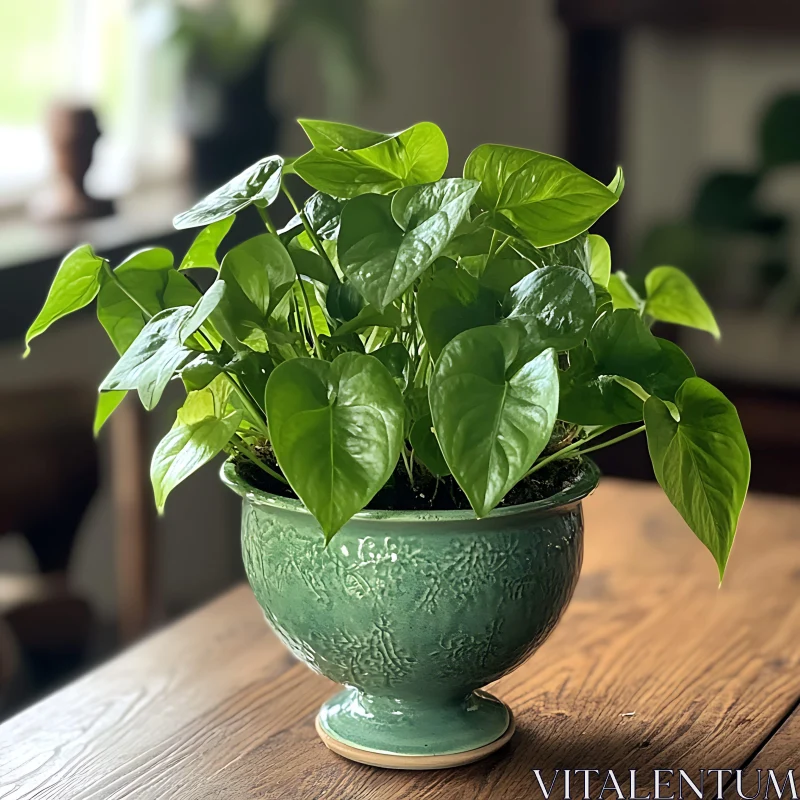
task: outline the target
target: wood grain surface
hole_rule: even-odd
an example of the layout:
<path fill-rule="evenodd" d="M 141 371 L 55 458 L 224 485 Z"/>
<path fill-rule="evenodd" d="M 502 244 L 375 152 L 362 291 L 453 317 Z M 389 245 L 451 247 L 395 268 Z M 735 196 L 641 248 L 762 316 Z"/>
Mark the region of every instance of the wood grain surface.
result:
<path fill-rule="evenodd" d="M 318 705 L 335 687 L 294 660 L 269 631 L 247 587 L 241 587 L 143 643 L 0 727 L 0 800 L 176 800 L 274 798 L 499 800 L 542 797 L 531 770 L 538 768 L 549 781 L 554 768 L 615 770 L 622 778 L 633 768 L 644 769 L 640 795 L 652 788 L 652 769 L 735 768 L 747 764 L 786 768 L 799 751 L 800 717 L 791 715 L 800 697 L 800 503 L 754 496 L 747 503 L 725 584 L 717 588 L 714 565 L 655 486 L 608 480 L 586 503 L 587 530 L 584 569 L 574 600 L 553 636 L 530 661 L 492 687 L 516 712 L 518 729 L 509 746 L 481 763 L 447 772 L 390 772 L 352 764 L 329 752 L 315 736 L 313 721 Z M 582 794 L 582 777 L 573 788 L 573 798 Z"/>

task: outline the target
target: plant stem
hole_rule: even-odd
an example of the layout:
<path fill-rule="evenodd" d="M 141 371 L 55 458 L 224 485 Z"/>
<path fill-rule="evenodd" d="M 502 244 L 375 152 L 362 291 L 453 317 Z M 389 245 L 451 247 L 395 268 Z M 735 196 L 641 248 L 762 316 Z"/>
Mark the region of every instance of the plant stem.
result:
<path fill-rule="evenodd" d="M 580 455 L 598 450 L 625 440 L 645 431 L 645 425 L 642 425 L 637 428 L 620 435 L 612 439 L 581 451 L 577 454 Z"/>
<path fill-rule="evenodd" d="M 304 282 L 295 268 L 296 274 L 302 296 L 305 312 L 313 343 L 314 350 L 317 358 L 325 360 L 324 358 L 318 336 L 314 324 L 310 304 L 306 292 Z"/>
<path fill-rule="evenodd" d="M 269 431 L 261 412 L 247 391 L 228 373 L 224 371 L 224 374 L 238 396 L 251 418 L 251 420 L 258 428 L 265 437 L 268 437 Z"/>
<path fill-rule="evenodd" d="M 265 224 L 270 233 L 276 236 L 278 235 L 277 229 L 272 221 L 270 216 L 266 208 L 256 204 L 256 208 L 262 220 Z"/>
<path fill-rule="evenodd" d="M 648 400 L 650 396 L 638 383 L 620 376 L 615 376 L 616 382 L 625 387 L 645 403 Z"/>
<path fill-rule="evenodd" d="M 303 225 L 317 252 L 328 264 L 335 274 L 333 266 L 319 239 L 313 230 L 303 209 L 299 207 L 283 182 L 281 188 L 295 211 L 301 218 Z M 300 288 L 308 324 L 310 331 L 316 356 L 320 359 L 324 359 L 322 351 L 314 324 L 310 306 L 303 281 L 295 266 L 295 271 Z"/>
<path fill-rule="evenodd" d="M 497 244 L 497 240 L 498 234 L 497 230 L 493 230 L 491 239 L 490 244 L 489 252 L 487 258 L 487 264 L 491 261 L 496 252 L 495 249 Z"/>
<path fill-rule="evenodd" d="M 140 310 L 148 322 L 153 316 L 124 285 L 111 267 L 109 261 L 105 259 L 103 261 L 103 268 L 111 279 L 120 289 Z"/>
<path fill-rule="evenodd" d="M 553 461 L 569 457 L 573 454 L 580 455 L 580 453 L 575 453 L 583 444 L 607 432 L 613 426 L 604 426 L 583 439 L 576 441 L 569 445 L 555 452 L 538 462 L 526 473 L 525 477 L 527 477 Z"/>
<path fill-rule="evenodd" d="M 405 445 L 404 444 L 401 450 L 401 454 L 407 473 L 409 477 L 410 484 L 412 488 L 414 487 L 413 470 L 411 464 L 410 464 L 408 455 L 406 451 Z"/>
<path fill-rule="evenodd" d="M 300 217 L 305 230 L 312 242 L 317 253 L 328 265 L 335 275 L 337 273 L 329 257 L 316 233 L 313 229 L 303 208 L 297 204 L 284 182 L 282 182 L 281 188 L 295 211 Z"/>
<path fill-rule="evenodd" d="M 272 477 L 286 485 L 290 485 L 284 477 L 264 463 L 238 435 L 235 433 L 232 442 L 233 446 L 241 452 L 248 459 Z"/>
<path fill-rule="evenodd" d="M 506 236 L 506 237 L 496 250 L 494 255 L 496 256 L 497 255 L 508 245 L 511 240 L 511 236 Z"/>
<path fill-rule="evenodd" d="M 420 350 L 419 362 L 413 379 L 413 386 L 420 388 L 424 385 L 424 378 L 430 357 L 430 353 L 426 344 L 423 340 Z"/>

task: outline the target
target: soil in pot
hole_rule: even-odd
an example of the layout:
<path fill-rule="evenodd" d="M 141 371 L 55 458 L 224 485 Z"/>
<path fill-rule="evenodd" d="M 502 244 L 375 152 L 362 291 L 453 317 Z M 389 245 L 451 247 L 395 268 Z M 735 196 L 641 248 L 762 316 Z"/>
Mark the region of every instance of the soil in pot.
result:
<path fill-rule="evenodd" d="M 470 508 L 469 501 L 451 475 L 438 479 L 417 462 L 414 466 L 414 482 L 412 486 L 404 464 L 399 462 L 394 474 L 368 505 L 366 509 L 385 510 L 465 510 Z M 507 493 L 499 507 L 513 506 L 544 499 L 571 487 L 581 479 L 586 469 L 579 458 L 566 458 L 554 461 L 521 481 Z M 296 499 L 296 495 L 290 487 L 278 481 L 244 457 L 237 457 L 234 461 L 237 473 L 252 486 L 275 495 Z M 277 462 L 269 445 L 254 447 L 256 454 L 266 463 L 278 471 Z"/>

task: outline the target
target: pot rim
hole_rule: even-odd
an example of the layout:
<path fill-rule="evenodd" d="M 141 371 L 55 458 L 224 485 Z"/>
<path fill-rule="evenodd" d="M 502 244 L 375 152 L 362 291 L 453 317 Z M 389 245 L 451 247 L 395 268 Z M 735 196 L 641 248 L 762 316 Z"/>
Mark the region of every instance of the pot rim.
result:
<path fill-rule="evenodd" d="M 404 523 L 459 522 L 478 522 L 525 514 L 544 514 L 576 505 L 594 491 L 601 476 L 600 470 L 591 459 L 584 457 L 585 472 L 575 484 L 547 498 L 522 504 L 495 508 L 485 517 L 478 519 L 472 509 L 454 510 L 384 510 L 375 509 L 358 511 L 348 522 L 400 522 Z M 288 498 L 272 494 L 252 486 L 236 473 L 233 463 L 230 459 L 225 461 L 220 470 L 220 477 L 223 483 L 244 499 L 255 505 L 313 516 L 300 499 Z"/>

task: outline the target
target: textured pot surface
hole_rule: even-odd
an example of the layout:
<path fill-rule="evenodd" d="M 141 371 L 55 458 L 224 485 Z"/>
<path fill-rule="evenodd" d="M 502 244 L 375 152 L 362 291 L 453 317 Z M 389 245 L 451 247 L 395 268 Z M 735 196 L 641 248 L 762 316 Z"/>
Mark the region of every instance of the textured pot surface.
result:
<path fill-rule="evenodd" d="M 577 485 L 545 501 L 495 510 L 489 517 L 476 521 L 472 512 L 363 512 L 349 521 L 326 548 L 320 526 L 298 501 L 272 496 L 248 486 L 226 463 L 222 479 L 243 497 L 242 544 L 245 569 L 256 597 L 275 631 L 297 657 L 325 676 L 349 687 L 323 708 L 319 721 L 328 733 L 355 744 L 389 752 L 411 753 L 454 752 L 479 746 L 501 735 L 510 723 L 506 706 L 472 691 L 504 675 L 527 658 L 552 631 L 572 595 L 581 565 L 583 525 L 580 501 L 596 486 L 598 474 L 592 465 Z"/>

